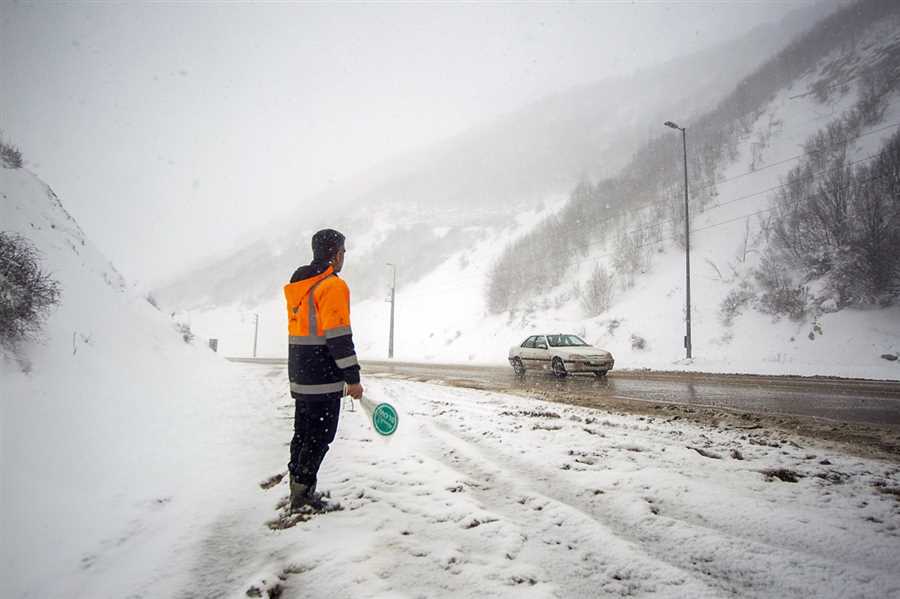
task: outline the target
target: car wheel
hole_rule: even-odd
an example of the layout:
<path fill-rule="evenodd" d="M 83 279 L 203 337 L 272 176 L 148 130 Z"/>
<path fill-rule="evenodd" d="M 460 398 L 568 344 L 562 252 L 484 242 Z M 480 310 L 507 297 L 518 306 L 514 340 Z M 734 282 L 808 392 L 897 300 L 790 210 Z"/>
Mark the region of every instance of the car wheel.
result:
<path fill-rule="evenodd" d="M 552 359 L 551 365 L 552 371 L 554 375 L 558 378 L 562 378 L 566 377 L 567 373 L 563 361 L 557 357 Z"/>
<path fill-rule="evenodd" d="M 600 378 L 606 377 L 607 373 L 607 371 L 605 370 L 601 370 L 599 371 L 595 371 L 595 375 Z"/>
<path fill-rule="evenodd" d="M 520 358 L 514 358 L 512 365 L 515 375 L 521 377 L 525 375 L 526 370 L 523 363 Z"/>

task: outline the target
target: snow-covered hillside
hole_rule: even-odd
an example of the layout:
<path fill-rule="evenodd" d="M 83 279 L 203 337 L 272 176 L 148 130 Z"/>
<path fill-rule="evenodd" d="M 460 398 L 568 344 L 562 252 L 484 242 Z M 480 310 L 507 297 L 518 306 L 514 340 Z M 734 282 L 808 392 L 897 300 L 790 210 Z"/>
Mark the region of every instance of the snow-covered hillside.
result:
<path fill-rule="evenodd" d="M 511 215 L 532 210 L 556 195 L 568 193 L 581 176 L 608 177 L 620 170 L 675 104 L 684 118 L 707 110 L 743 78 L 834 8 L 831 1 L 797 9 L 780 22 L 764 25 L 738 39 L 623 77 L 594 81 L 596 74 L 585 72 L 583 86 L 558 92 L 501 118 L 480 124 L 450 139 L 405 156 L 391 158 L 377 168 L 339 183 L 320 197 L 304 198 L 302 210 L 259 231 L 253 239 L 240 240 L 230 254 L 203 264 L 154 291 L 162 303 L 172 309 L 203 311 L 211 307 L 240 306 L 250 311 L 277 296 L 284 279 L 307 255 L 312 232 L 325 226 L 338 229 L 350 236 L 353 259 L 345 273 L 358 300 L 382 294 L 384 262 L 399 263 L 403 270 L 402 284 L 414 281 L 435 268 L 456 248 L 471 245 L 513 220 Z M 357 245 L 361 237 L 370 237 L 375 230 L 378 242 L 370 247 Z M 385 145 L 385 156 L 391 156 L 390 144 Z M 284 194 L 296 194 L 298 190 L 284 189 Z"/>
<path fill-rule="evenodd" d="M 691 369 L 713 371 L 885 378 L 900 379 L 899 362 L 883 360 L 882 355 L 896 355 L 900 347 L 900 308 L 847 309 L 812 315 L 800 322 L 747 310 L 725 325 L 720 316 L 722 301 L 738 280 L 757 264 L 764 245 L 759 230 L 785 174 L 796 165 L 808 138 L 850 109 L 857 102 L 858 86 L 846 86 L 846 79 L 900 41 L 893 20 L 872 26 L 851 52 L 843 49 L 822 58 L 818 67 L 780 91 L 749 126 L 734 161 L 721 165 L 713 203 L 692 217 L 692 314 L 693 362 L 684 362 L 684 255 L 671 240 L 649 247 L 645 270 L 636 276 L 632 287 L 617 286 L 610 309 L 589 319 L 571 287 L 588 279 L 597 264 L 612 270 L 615 238 L 594 246 L 554 288 L 535 287 L 528 303 L 519 309 L 490 317 L 487 311 L 485 265 L 492 263 L 497 253 L 495 244 L 487 244 L 474 251 L 462 250 L 426 279 L 406 288 L 398 298 L 398 358 L 420 360 L 501 362 L 508 346 L 535 332 L 572 331 L 612 351 L 620 368 Z M 900 95 L 890 94 L 881 122 L 864 130 L 850 147 L 847 159 L 850 164 L 865 163 L 900 125 Z M 370 301 L 357 308 L 357 326 L 368 338 L 383 339 L 383 331 L 366 328 L 372 323 L 383 329 L 385 307 Z M 823 103 L 814 92 L 828 76 L 839 81 Z M 384 356 L 384 341 L 365 348 L 378 357 Z M 835 77 L 836 65 L 846 72 Z"/>
<path fill-rule="evenodd" d="M 133 292 L 105 257 L 96 250 L 47 185 L 25 170 L 0 168 L 0 229 L 25 236 L 42 254 L 43 266 L 61 285 L 61 304 L 48 318 L 41 339 L 0 352 L 0 403 L 2 495 L 0 514 L 0 595 L 7 597 L 88 597 L 141 596 L 148 588 L 163 589 L 183 584 L 173 566 L 192 555 L 198 527 L 215 518 L 240 467 L 240 459 L 221 440 L 234 434 L 241 421 L 233 413 L 243 403 L 242 388 L 224 362 L 200 343 L 185 344 L 171 320 Z M 154 596 L 173 596 L 164 590 Z"/>

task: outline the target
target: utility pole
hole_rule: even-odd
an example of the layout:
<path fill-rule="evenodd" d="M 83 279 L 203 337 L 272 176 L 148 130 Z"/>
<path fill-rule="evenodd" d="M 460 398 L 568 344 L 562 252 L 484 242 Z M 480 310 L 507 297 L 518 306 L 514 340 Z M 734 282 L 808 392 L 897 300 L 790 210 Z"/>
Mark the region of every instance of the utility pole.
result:
<path fill-rule="evenodd" d="M 391 305 L 390 318 L 389 341 L 388 354 L 388 358 L 392 359 L 394 355 L 394 327 L 395 305 L 395 297 L 397 273 L 396 265 L 389 263 L 386 264 L 393 268 L 393 274 L 390 299 L 389 300 Z"/>
<path fill-rule="evenodd" d="M 684 190 L 685 198 L 684 203 L 685 225 L 686 272 L 686 333 L 684 341 L 684 346 L 686 350 L 686 358 L 691 360 L 692 356 L 691 331 L 691 313 L 690 290 L 690 242 L 689 233 L 690 229 L 689 218 L 688 174 L 686 152 L 686 128 L 680 127 L 672 121 L 666 121 L 663 125 L 682 131 L 683 143 L 684 167 Z"/>
<path fill-rule="evenodd" d="M 259 327 L 259 313 L 255 313 L 254 339 L 253 344 L 253 357 L 256 358 L 257 354 L 258 329 Z"/>

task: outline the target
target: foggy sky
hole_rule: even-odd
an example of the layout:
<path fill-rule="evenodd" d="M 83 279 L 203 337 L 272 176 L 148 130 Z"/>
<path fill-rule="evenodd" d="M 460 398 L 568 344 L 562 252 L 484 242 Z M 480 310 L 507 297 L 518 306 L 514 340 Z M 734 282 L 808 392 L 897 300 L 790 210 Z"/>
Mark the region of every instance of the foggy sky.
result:
<path fill-rule="evenodd" d="M 682 2 L 575 4 L 235 4 L 199 3 L 92 5 L 52 3 L 35 5 L 2 1 L 0 14 L 0 130 L 22 150 L 27 166 L 51 185 L 88 235 L 129 279 L 149 286 L 187 268 L 203 257 L 226 250 L 259 233 L 258 228 L 285 213 L 300 211 L 313 195 L 395 155 L 420 148 L 568 87 L 634 71 L 735 37 L 808 2 Z"/>

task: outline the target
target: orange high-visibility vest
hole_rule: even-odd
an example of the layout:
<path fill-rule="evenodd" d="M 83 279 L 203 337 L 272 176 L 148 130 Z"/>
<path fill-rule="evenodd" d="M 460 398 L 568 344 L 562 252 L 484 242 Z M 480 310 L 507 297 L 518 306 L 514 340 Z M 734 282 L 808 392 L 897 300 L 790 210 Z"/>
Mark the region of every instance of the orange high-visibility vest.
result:
<path fill-rule="evenodd" d="M 343 280 L 334 275 L 333 268 L 329 267 L 326 271 L 314 277 L 285 285 L 284 292 L 287 304 L 289 342 L 293 345 L 325 345 L 327 337 L 335 337 L 347 333 L 350 326 L 349 301 L 349 288 Z"/>
<path fill-rule="evenodd" d="M 343 390 L 345 382 L 356 384 L 359 380 L 359 365 L 353 344 L 349 310 L 349 289 L 346 283 L 335 274 L 332 267 L 328 267 L 325 271 L 317 275 L 288 284 L 284 288 L 288 320 L 289 350 L 289 372 L 292 396 L 310 396 L 336 393 Z"/>

